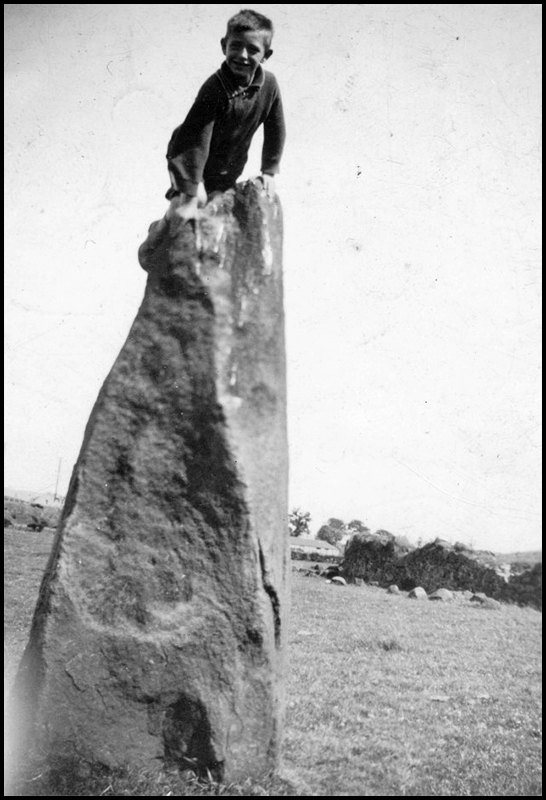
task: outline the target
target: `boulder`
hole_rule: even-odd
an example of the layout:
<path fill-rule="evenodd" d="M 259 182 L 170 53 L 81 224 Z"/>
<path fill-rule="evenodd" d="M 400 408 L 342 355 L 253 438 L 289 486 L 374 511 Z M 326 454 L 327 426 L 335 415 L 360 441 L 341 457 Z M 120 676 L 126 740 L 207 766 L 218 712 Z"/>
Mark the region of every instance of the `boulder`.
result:
<path fill-rule="evenodd" d="M 429 600 L 436 601 L 441 601 L 445 602 L 454 600 L 454 593 L 449 590 L 444 588 L 440 588 L 428 596 Z"/>
<path fill-rule="evenodd" d="M 311 569 L 311 570 L 307 569 L 299 568 L 296 570 L 302 575 L 305 577 L 311 577 L 315 578 L 319 576 L 317 572 Z"/>
<path fill-rule="evenodd" d="M 412 589 L 408 595 L 410 599 L 420 600 L 424 600 L 428 597 L 427 593 L 424 588 L 420 587 L 415 587 L 417 588 Z"/>
<path fill-rule="evenodd" d="M 398 586 L 396 584 L 392 584 L 394 585 L 389 586 L 387 590 L 388 593 L 397 595 L 400 594 L 400 590 Z"/>
<path fill-rule="evenodd" d="M 492 610 L 502 610 L 502 604 L 498 601 L 491 598 L 487 598 L 481 602 L 481 608 Z"/>
<path fill-rule="evenodd" d="M 169 764 L 228 782 L 261 775 L 277 765 L 282 734 L 288 594 L 286 394 L 282 275 L 282 222 L 280 205 L 249 182 L 213 200 L 196 227 L 177 220 L 156 224 L 139 256 L 148 274 L 145 296 L 127 340 L 101 390 L 90 417 L 39 596 L 29 641 L 18 673 L 15 700 L 25 758 L 32 746 L 51 762 L 133 768 L 139 772 Z"/>
<path fill-rule="evenodd" d="M 340 571 L 339 567 L 335 565 L 331 565 L 324 569 L 321 573 L 324 577 L 331 578 L 335 576 L 340 576 Z M 320 566 L 319 568 L 317 564 L 317 568 L 320 572 Z"/>
<path fill-rule="evenodd" d="M 337 585 L 346 586 L 347 582 L 343 577 L 339 576 L 335 576 L 331 578 L 330 582 Z"/>

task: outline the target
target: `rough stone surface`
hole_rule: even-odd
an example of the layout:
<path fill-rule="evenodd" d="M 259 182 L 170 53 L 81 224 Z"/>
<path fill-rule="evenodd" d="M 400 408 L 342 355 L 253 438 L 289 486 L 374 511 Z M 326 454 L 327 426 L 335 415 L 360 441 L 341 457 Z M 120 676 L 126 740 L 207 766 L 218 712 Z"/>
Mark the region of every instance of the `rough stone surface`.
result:
<path fill-rule="evenodd" d="M 429 600 L 436 601 L 441 601 L 446 602 L 455 600 L 454 593 L 446 588 L 441 588 L 429 595 Z"/>
<path fill-rule="evenodd" d="M 29 642 L 19 670 L 16 687 L 23 733 L 43 755 L 86 763 L 143 768 L 172 763 L 230 781 L 275 768 L 280 748 L 284 702 L 284 652 L 288 595 L 286 398 L 281 249 L 282 223 L 279 200 L 270 201 L 250 182 L 210 203 L 196 229 L 179 221 L 158 224 L 138 255 L 149 274 L 145 296 L 127 340 L 101 390 L 91 414 L 38 601 Z"/>
<path fill-rule="evenodd" d="M 327 578 L 332 578 L 336 576 L 340 576 L 340 571 L 338 565 L 333 565 L 328 567 L 320 573 Z"/>
<path fill-rule="evenodd" d="M 492 610 L 502 610 L 502 604 L 498 601 L 491 598 L 486 598 L 481 605 L 482 608 Z"/>
<path fill-rule="evenodd" d="M 410 591 L 408 597 L 415 600 L 423 600 L 428 598 L 427 594 L 424 588 L 420 587 L 416 587 Z"/>

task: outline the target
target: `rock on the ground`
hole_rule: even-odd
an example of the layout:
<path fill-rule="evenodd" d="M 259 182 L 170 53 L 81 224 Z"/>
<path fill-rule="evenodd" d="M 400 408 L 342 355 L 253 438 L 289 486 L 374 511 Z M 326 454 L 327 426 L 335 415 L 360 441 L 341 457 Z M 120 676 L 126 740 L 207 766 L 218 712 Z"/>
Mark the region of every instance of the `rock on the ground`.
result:
<path fill-rule="evenodd" d="M 340 574 L 340 570 L 338 566 L 329 566 L 321 572 L 322 575 L 327 578 L 331 578 L 335 576 L 339 576 Z"/>
<path fill-rule="evenodd" d="M 502 610 L 502 604 L 498 601 L 491 598 L 487 598 L 481 602 L 481 608 L 492 610 Z"/>
<path fill-rule="evenodd" d="M 445 602 L 454 600 L 454 594 L 449 590 L 444 588 L 440 588 L 434 592 L 429 595 L 429 600 L 436 601 L 441 601 Z"/>
<path fill-rule="evenodd" d="M 427 599 L 428 596 L 424 588 L 420 587 L 416 587 L 410 591 L 408 596 L 410 599 L 421 600 Z"/>

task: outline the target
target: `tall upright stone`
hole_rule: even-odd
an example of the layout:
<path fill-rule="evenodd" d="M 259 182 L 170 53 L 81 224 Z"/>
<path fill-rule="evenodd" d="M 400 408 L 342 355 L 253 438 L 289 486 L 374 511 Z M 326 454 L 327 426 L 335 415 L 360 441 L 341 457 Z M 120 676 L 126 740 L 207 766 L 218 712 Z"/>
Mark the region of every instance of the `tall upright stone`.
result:
<path fill-rule="evenodd" d="M 261 774 L 277 765 L 283 724 L 285 647 L 288 600 L 286 391 L 282 275 L 282 219 L 280 206 L 249 182 L 212 200 L 196 228 L 179 220 L 157 224 L 139 253 L 148 278 L 144 299 L 126 342 L 102 388 L 91 415 L 37 603 L 30 638 L 15 683 L 25 740 L 47 757 L 82 763 L 142 768 L 173 763 L 228 781 Z"/>

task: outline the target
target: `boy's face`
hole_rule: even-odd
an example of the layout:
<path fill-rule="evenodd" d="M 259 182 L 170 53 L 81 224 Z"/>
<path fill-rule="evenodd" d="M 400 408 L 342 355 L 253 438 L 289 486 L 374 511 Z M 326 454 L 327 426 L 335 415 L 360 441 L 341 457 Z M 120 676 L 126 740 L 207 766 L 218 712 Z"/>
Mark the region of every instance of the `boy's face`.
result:
<path fill-rule="evenodd" d="M 260 64 L 265 62 L 273 52 L 266 47 L 263 34 L 258 31 L 244 31 L 231 34 L 221 41 L 222 50 L 226 58 L 227 65 L 240 82 L 247 85 L 251 83 L 257 69 Z"/>

